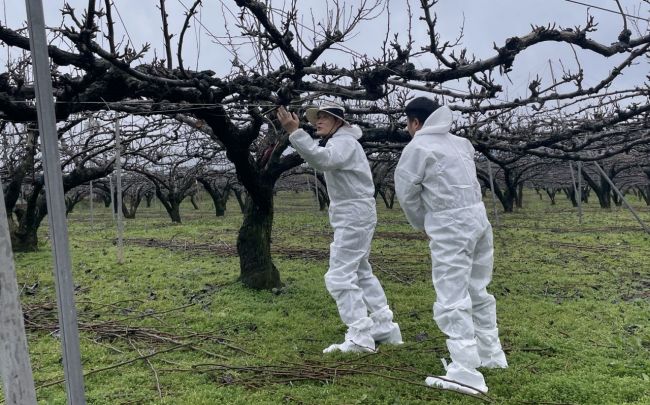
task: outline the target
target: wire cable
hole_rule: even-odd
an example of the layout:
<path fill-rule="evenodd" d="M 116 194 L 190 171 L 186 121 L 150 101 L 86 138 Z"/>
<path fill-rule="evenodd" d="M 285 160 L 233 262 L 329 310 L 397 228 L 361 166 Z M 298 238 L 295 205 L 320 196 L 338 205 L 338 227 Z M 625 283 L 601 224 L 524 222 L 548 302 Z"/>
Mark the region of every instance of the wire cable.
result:
<path fill-rule="evenodd" d="M 114 1 L 112 1 L 113 6 L 124 29 L 128 39 L 131 44 L 131 46 L 135 48 L 135 44 L 132 39 L 124 22 L 118 8 Z"/>
<path fill-rule="evenodd" d="M 650 19 L 645 18 L 638 16 L 622 13 L 619 11 L 614 10 L 582 2 L 575 0 L 563 0 L 563 1 L 580 5 L 588 7 L 593 8 L 612 13 L 619 15 L 623 14 L 623 16 L 636 19 L 641 20 L 648 22 L 650 22 Z"/>

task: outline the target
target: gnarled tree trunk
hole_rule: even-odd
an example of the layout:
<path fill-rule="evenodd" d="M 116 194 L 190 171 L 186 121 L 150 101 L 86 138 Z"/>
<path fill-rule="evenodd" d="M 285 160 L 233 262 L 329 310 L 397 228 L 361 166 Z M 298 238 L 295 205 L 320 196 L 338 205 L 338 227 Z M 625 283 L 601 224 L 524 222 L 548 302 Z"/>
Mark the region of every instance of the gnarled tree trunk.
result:
<path fill-rule="evenodd" d="M 596 194 L 601 208 L 606 209 L 611 208 L 611 187 L 604 177 L 600 176 L 600 184 L 595 181 L 590 175 L 583 170 L 582 173 L 584 178 L 587 182 L 590 187 Z M 610 179 L 614 179 L 612 178 L 615 177 L 610 175 Z"/>
<path fill-rule="evenodd" d="M 137 191 L 136 194 L 124 197 L 123 196 L 122 211 L 124 218 L 131 219 L 135 218 L 137 210 L 142 200 L 142 193 L 139 191 Z"/>
<path fill-rule="evenodd" d="M 223 190 L 219 190 L 218 186 L 216 184 L 212 184 L 208 179 L 202 177 L 198 177 L 197 181 L 202 184 L 204 188 L 212 198 L 215 209 L 216 216 L 224 216 L 226 208 L 227 201 L 230 195 L 231 189 L 230 184 L 226 184 Z"/>
<path fill-rule="evenodd" d="M 281 287 L 280 275 L 271 258 L 271 236 L 273 221 L 273 199 L 271 190 L 264 190 L 257 199 L 257 203 L 247 194 L 244 205 L 244 217 L 237 241 L 237 248 L 240 259 L 240 281 L 248 287 L 256 289 L 269 289 Z"/>
<path fill-rule="evenodd" d="M 522 207 L 523 209 L 523 183 L 519 183 L 517 187 L 516 203 L 516 207 L 521 209 Z"/>
<path fill-rule="evenodd" d="M 12 245 L 15 251 L 34 251 L 38 249 L 38 242 L 37 233 L 42 221 L 47 214 L 47 207 L 45 195 L 43 191 L 44 185 L 42 180 L 33 184 L 33 188 L 27 199 L 27 205 L 25 211 L 18 215 L 18 223 L 11 226 L 11 231 Z M 76 168 L 71 172 L 63 177 L 63 188 L 65 192 L 94 180 L 104 177 L 112 171 L 112 165 L 109 164 L 103 167 L 86 168 L 82 167 Z"/>
<path fill-rule="evenodd" d="M 27 199 L 27 204 L 24 211 L 20 210 L 14 211 L 17 215 L 17 223 L 10 222 L 11 240 L 14 252 L 30 252 L 38 250 L 38 239 L 37 234 L 39 226 L 46 214 L 46 202 L 44 194 L 42 192 L 44 186 L 40 183 L 36 183 L 31 193 Z"/>
<path fill-rule="evenodd" d="M 645 202 L 647 206 L 650 206 L 650 185 L 648 185 L 644 187 L 646 188 L 639 187 L 638 191 L 639 195 Z"/>
<path fill-rule="evenodd" d="M 551 202 L 551 205 L 555 205 L 556 204 L 555 200 L 556 192 L 557 194 L 557 189 L 552 187 L 546 187 L 545 190 Z M 540 194 L 539 193 L 541 199 L 541 192 Z"/>
<path fill-rule="evenodd" d="M 234 188 L 233 191 L 238 202 L 238 204 L 242 213 L 245 213 L 245 202 L 247 197 L 247 193 L 243 190 L 237 189 L 239 188 Z"/>
<path fill-rule="evenodd" d="M 195 210 L 199 210 L 200 207 L 199 206 L 197 201 L 196 200 L 196 196 L 195 194 L 191 194 L 190 196 L 190 200 L 192 205 Z"/>

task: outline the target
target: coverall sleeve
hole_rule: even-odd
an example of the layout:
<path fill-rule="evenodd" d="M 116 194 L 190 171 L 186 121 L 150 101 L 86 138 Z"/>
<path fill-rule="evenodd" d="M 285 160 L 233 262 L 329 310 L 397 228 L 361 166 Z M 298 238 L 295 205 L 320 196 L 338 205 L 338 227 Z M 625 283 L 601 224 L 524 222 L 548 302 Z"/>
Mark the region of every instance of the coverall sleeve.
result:
<path fill-rule="evenodd" d="M 301 129 L 299 129 L 290 134 L 289 139 L 290 143 L 309 165 L 319 171 L 328 171 L 342 168 L 352 155 L 354 148 L 346 147 L 345 143 L 336 140 L 336 138 L 332 138 L 325 147 L 321 147 L 318 142 L 310 137 L 308 133 Z"/>
<path fill-rule="evenodd" d="M 422 187 L 422 182 L 424 177 L 426 165 L 426 157 L 416 148 L 407 148 L 403 151 L 400 159 L 396 167 L 394 177 L 395 193 L 408 221 L 412 227 L 418 230 L 424 230 L 425 209 L 421 199 Z"/>

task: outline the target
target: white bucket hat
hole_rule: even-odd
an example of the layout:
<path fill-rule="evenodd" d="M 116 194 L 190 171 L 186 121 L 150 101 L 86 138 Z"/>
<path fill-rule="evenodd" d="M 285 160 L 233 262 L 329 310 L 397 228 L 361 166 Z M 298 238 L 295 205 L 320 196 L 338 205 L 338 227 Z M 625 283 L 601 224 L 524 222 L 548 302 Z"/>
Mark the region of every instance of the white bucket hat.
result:
<path fill-rule="evenodd" d="M 316 125 L 317 120 L 319 112 L 323 112 L 333 116 L 343 121 L 345 125 L 351 125 L 344 117 L 345 109 L 342 105 L 332 102 L 325 102 L 322 106 L 309 108 L 305 111 L 305 116 L 312 125 Z"/>

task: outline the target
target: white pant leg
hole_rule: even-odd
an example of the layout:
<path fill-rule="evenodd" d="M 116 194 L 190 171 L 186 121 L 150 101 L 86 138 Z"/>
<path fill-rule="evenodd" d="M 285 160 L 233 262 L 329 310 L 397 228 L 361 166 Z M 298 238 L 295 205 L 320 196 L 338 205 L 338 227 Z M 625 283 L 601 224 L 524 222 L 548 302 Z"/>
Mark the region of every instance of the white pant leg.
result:
<path fill-rule="evenodd" d="M 448 336 L 447 344 L 452 362 L 447 368 L 445 378 L 471 386 L 486 393 L 487 389 L 483 375 L 476 369 L 481 365 L 475 333 L 472 312 L 472 302 L 469 291 L 474 252 L 477 238 L 481 230 L 471 213 L 464 211 L 452 213 L 437 213 L 426 217 L 425 226 L 430 239 L 430 246 L 432 258 L 432 275 L 436 296 L 434 307 L 434 319 L 442 332 Z M 471 393 L 475 391 L 435 377 L 429 377 L 424 381 L 428 384 Z"/>
<path fill-rule="evenodd" d="M 499 337 L 496 312 L 496 299 L 488 293 L 486 287 L 491 282 L 493 270 L 493 238 L 492 229 L 486 219 L 487 225 L 475 248 L 474 257 L 469 290 L 472 301 L 473 317 L 475 334 L 482 366 L 494 368 L 506 368 L 508 364 Z"/>
<path fill-rule="evenodd" d="M 473 258 L 471 254 L 474 244 L 471 239 L 471 235 L 467 235 L 459 226 L 454 218 L 437 215 L 435 218 L 427 218 L 427 233 L 430 238 L 430 245 L 432 260 L 432 273 L 433 283 L 436 293 L 436 301 L 434 305 L 434 319 L 441 330 L 451 339 L 474 339 L 474 329 L 472 317 L 472 303 L 469 293 L 469 284 Z"/>
<path fill-rule="evenodd" d="M 330 244 L 330 266 L 328 271 L 325 275 L 325 282 L 327 290 L 336 302 L 342 321 L 349 326 L 360 319 L 368 316 L 367 308 L 363 299 L 363 292 L 358 284 L 357 269 L 360 261 L 363 255 L 363 251 L 358 251 L 352 250 L 339 246 L 335 243 Z"/>
<path fill-rule="evenodd" d="M 330 207 L 330 222 L 334 230 L 334 240 L 330 246 L 330 264 L 329 269 L 325 276 L 326 287 L 330 294 L 336 302 L 342 321 L 349 326 L 369 315 L 363 297 L 363 291 L 360 286 L 357 272 L 361 261 L 367 252 L 363 247 L 368 244 L 366 234 L 360 225 L 367 225 L 368 220 L 360 222 L 358 207 L 353 203 L 345 206 Z"/>
<path fill-rule="evenodd" d="M 482 329 L 493 329 L 497 327 L 496 320 L 496 301 L 492 294 L 488 293 L 486 287 L 492 281 L 493 265 L 493 239 L 491 226 L 488 223 L 488 226 L 477 243 L 474 251 L 469 288 L 470 297 L 472 301 L 473 319 L 475 327 Z"/>
<path fill-rule="evenodd" d="M 358 283 L 363 291 L 363 297 L 369 312 L 373 313 L 382 309 L 388 305 L 385 293 L 378 279 L 373 273 L 371 264 L 369 262 L 371 243 L 376 224 L 376 216 L 373 216 L 372 221 L 361 228 L 363 242 L 358 248 L 365 251 L 365 255 L 361 258 L 357 272 L 358 276 Z"/>

